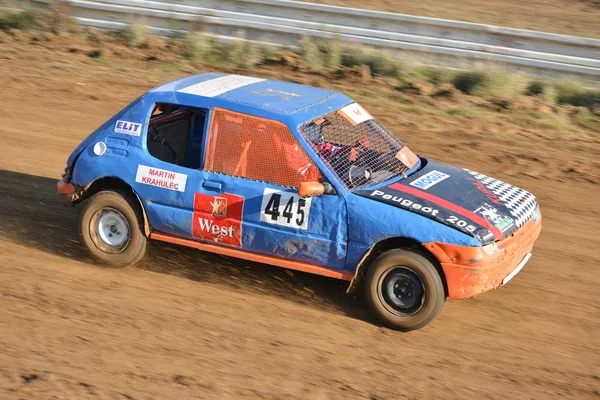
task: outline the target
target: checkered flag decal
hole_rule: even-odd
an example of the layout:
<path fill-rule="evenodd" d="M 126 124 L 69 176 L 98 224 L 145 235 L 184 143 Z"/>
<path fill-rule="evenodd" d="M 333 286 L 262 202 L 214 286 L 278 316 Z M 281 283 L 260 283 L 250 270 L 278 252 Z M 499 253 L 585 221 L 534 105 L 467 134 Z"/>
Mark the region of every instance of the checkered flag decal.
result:
<path fill-rule="evenodd" d="M 498 196 L 498 197 L 510 211 L 510 212 L 518 229 L 525 224 L 532 216 L 537 206 L 536 200 L 534 195 L 524 190 L 501 181 L 473 171 L 464 169 L 466 171 L 476 179 L 480 181 L 484 186 Z"/>

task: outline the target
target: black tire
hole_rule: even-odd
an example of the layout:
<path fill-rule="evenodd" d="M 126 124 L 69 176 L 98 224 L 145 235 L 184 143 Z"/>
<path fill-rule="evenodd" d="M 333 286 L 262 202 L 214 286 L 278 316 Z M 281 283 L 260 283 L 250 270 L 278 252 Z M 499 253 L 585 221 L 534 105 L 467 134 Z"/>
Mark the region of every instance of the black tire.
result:
<path fill-rule="evenodd" d="M 444 307 L 446 296 L 443 282 L 438 271 L 433 264 L 420 254 L 406 250 L 399 249 L 386 252 L 380 255 L 368 268 L 365 284 L 365 294 L 367 302 L 372 311 L 383 324 L 390 328 L 403 331 L 408 331 L 420 329 L 435 319 Z"/>
<path fill-rule="evenodd" d="M 79 230 L 81 242 L 90 252 L 94 258 L 109 266 L 116 268 L 122 268 L 136 264 L 145 254 L 147 242 L 142 226 L 143 216 L 131 196 L 121 191 L 100 191 L 85 201 L 79 217 Z"/>

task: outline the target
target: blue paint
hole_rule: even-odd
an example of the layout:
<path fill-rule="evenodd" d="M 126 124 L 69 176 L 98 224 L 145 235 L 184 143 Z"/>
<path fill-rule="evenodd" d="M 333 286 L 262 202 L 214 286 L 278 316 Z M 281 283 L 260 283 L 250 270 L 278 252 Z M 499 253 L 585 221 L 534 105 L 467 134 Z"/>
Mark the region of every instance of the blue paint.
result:
<path fill-rule="evenodd" d="M 83 141 L 68 158 L 68 166 L 73 168 L 71 181 L 85 187 L 97 179 L 109 176 L 121 179 L 130 185 L 143 202 L 152 229 L 185 238 L 192 238 L 192 222 L 194 218 L 194 196 L 198 193 L 213 197 L 226 192 L 244 197 L 241 246 L 244 250 L 328 267 L 340 270 L 353 270 L 370 247 L 378 241 L 393 237 L 409 237 L 421 243 L 436 241 L 471 246 L 481 245 L 476 239 L 424 216 L 361 196 L 345 189 L 302 137 L 296 128 L 301 124 L 336 110 L 352 102 L 351 98 L 336 92 L 290 83 L 267 80 L 232 90 L 212 98 L 177 92 L 183 88 L 225 75 L 216 73 L 191 76 L 167 83 L 149 91 L 106 122 Z M 197 168 L 188 168 L 158 160 L 149 154 L 146 143 L 150 115 L 156 103 L 167 103 L 207 110 L 204 131 L 208 130 L 211 108 L 218 107 L 285 123 L 338 193 L 334 195 L 323 195 L 311 199 L 307 229 L 264 222 L 264 189 L 272 189 L 294 194 L 294 190 L 267 183 L 208 172 L 202 169 L 206 137 L 189 145 L 187 157 L 196 157 Z M 140 165 L 187 176 L 185 191 L 171 190 L 136 182 L 136 173 Z M 96 156 L 91 149 L 99 140 L 107 143 L 109 150 L 102 156 Z M 296 199 L 294 208 L 300 206 Z"/>

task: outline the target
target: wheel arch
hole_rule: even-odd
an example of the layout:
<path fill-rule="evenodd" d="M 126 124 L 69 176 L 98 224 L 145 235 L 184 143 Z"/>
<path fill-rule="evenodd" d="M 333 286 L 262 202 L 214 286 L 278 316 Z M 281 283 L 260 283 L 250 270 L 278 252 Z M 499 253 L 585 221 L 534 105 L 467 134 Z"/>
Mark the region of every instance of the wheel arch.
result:
<path fill-rule="evenodd" d="M 77 203 L 81 202 L 97 193 L 101 191 L 118 189 L 130 195 L 132 200 L 135 200 L 134 204 L 139 207 L 139 212 L 140 210 L 143 217 L 143 223 L 144 233 L 146 237 L 149 237 L 151 232 L 151 228 L 145 208 L 141 199 L 138 194 L 134 191 L 132 187 L 123 180 L 114 176 L 104 176 L 93 181 L 83 188 L 77 200 Z"/>
<path fill-rule="evenodd" d="M 408 237 L 390 237 L 382 240 L 374 244 L 365 254 L 357 266 L 355 273 L 347 289 L 346 293 L 356 293 L 360 288 L 367 271 L 372 262 L 384 252 L 395 249 L 404 249 L 416 252 L 431 262 L 438 272 L 443 283 L 446 297 L 448 296 L 448 288 L 445 275 L 441 266 L 438 260 L 428 249 L 415 239 Z"/>

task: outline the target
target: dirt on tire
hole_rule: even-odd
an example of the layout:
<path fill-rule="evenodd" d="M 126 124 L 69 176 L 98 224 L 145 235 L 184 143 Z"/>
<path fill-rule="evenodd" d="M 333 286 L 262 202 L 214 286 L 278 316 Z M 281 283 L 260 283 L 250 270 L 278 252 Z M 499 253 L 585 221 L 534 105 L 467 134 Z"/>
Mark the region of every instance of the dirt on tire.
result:
<path fill-rule="evenodd" d="M 137 268 L 114 270 L 95 265 L 77 239 L 78 210 L 61 205 L 55 186 L 69 154 L 84 137 L 137 96 L 158 83 L 197 71 L 194 66 L 173 67 L 165 64 L 136 61 L 92 59 L 59 40 L 45 44 L 4 43 L 0 46 L 0 331 L 0 399 L 362 399 L 497 399 L 600 398 L 599 227 L 599 171 L 600 137 L 597 132 L 563 133 L 551 127 L 521 129 L 504 116 L 493 123 L 475 116 L 410 112 L 365 97 L 365 106 L 418 153 L 497 177 L 535 193 L 541 205 L 545 225 L 530 262 L 506 287 L 467 300 L 449 301 L 441 315 L 427 328 L 406 334 L 381 327 L 370 315 L 361 296 L 346 296 L 343 282 L 153 242 L 147 256 Z M 324 84 L 325 78 L 267 66 L 250 73 L 267 77 L 279 77 L 311 84 Z M 445 109 L 456 100 L 413 100 L 420 107 Z M 356 85 L 341 80 L 330 85 L 352 95 Z M 368 90 L 380 90 L 375 82 Z"/>

